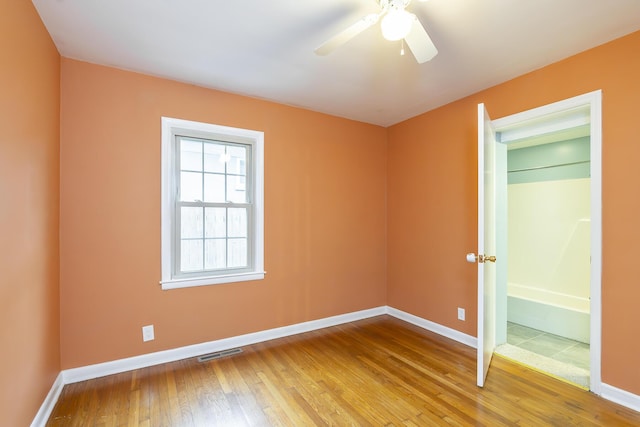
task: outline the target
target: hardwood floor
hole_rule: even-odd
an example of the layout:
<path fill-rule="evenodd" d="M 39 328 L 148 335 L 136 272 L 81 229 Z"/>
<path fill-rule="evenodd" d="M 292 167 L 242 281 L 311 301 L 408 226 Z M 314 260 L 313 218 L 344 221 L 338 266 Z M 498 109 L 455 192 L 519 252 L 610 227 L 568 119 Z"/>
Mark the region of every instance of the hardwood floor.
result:
<path fill-rule="evenodd" d="M 302 426 L 325 425 L 348 426 L 514 426 L 566 426 L 570 425 L 601 426 L 640 425 L 640 414 L 600 398 L 588 392 L 504 359 L 495 356 L 485 387 L 481 389 L 475 386 L 475 350 L 389 316 L 378 317 L 245 347 L 242 353 L 202 363 L 189 359 L 82 382 L 65 386 L 47 426 Z"/>

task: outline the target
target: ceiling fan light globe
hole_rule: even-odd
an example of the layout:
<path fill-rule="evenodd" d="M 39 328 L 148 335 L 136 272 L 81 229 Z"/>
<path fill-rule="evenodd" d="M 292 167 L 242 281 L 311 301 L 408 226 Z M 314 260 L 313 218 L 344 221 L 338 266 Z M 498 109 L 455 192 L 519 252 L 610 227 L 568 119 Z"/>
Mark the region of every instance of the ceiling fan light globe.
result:
<path fill-rule="evenodd" d="M 383 18 L 381 22 L 381 29 L 383 37 L 387 40 L 394 41 L 405 38 L 411 29 L 414 19 L 414 15 L 402 9 L 391 9 Z"/>

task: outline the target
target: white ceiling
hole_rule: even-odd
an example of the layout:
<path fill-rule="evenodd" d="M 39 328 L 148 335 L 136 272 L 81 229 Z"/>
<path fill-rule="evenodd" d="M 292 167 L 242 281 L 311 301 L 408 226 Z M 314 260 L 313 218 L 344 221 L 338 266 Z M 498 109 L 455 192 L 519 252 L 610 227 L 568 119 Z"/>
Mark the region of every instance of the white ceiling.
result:
<path fill-rule="evenodd" d="M 400 57 L 400 43 L 383 40 L 378 23 L 328 56 L 318 56 L 312 51 L 326 40 L 362 17 L 379 10 L 375 0 L 32 0 L 62 56 L 273 101 L 383 126 L 388 126 L 512 78 L 640 29 L 640 0 L 445 0 L 413 1 L 407 9 L 416 14 L 440 52 L 432 61 L 419 65 L 410 53 Z"/>

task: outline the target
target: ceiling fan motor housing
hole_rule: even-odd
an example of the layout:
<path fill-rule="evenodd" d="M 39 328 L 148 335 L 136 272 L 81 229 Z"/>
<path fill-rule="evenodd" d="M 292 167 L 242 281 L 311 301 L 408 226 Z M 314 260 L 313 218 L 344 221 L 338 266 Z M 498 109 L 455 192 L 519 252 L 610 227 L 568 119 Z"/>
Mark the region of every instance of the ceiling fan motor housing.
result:
<path fill-rule="evenodd" d="M 397 10 L 406 8 L 409 4 L 411 0 L 378 0 L 379 3 L 382 9 L 385 11 L 392 9 L 396 9 Z"/>

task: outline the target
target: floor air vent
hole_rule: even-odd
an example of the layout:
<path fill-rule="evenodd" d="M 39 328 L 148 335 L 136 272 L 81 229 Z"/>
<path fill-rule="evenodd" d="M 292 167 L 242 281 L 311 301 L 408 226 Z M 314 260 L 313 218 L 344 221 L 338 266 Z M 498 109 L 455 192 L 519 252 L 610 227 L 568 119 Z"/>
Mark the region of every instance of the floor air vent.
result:
<path fill-rule="evenodd" d="M 242 353 L 243 350 L 240 348 L 233 348 L 235 349 L 230 349 L 212 353 L 204 355 L 198 357 L 198 361 L 200 362 L 204 362 L 228 356 L 237 354 Z"/>

